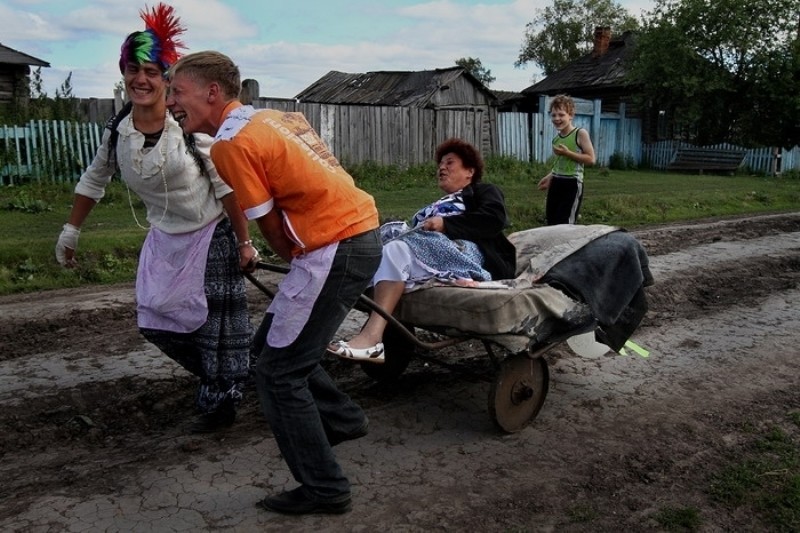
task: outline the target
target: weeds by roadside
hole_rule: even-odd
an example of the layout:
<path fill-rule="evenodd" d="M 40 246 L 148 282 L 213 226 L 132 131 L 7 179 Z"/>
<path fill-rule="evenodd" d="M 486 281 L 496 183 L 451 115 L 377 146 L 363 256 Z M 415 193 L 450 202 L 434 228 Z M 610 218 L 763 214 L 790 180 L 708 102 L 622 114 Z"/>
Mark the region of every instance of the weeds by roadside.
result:
<path fill-rule="evenodd" d="M 727 466 L 712 476 L 709 491 L 712 500 L 719 504 L 732 509 L 741 509 L 759 514 L 773 531 L 800 531 L 800 409 L 787 412 L 785 419 L 764 428 L 745 428 L 752 438 L 741 446 L 729 452 L 726 458 Z"/>
<path fill-rule="evenodd" d="M 145 220 L 144 210 L 137 198 L 129 199 L 124 186 L 115 179 L 82 228 L 78 254 L 80 268 L 66 271 L 54 261 L 54 244 L 69 212 L 74 184 L 64 183 L 0 187 L 0 223 L 5 231 L 0 246 L 0 294 L 5 294 L 102 283 L 130 282 L 134 278 L 138 253 L 146 232 L 134 223 L 131 208 L 135 210 L 140 221 Z M 792 211 L 800 204 L 800 193 L 796 179 L 741 176 L 682 175 L 669 173 L 591 168 L 587 172 L 580 224 L 606 224 L 627 228 L 730 215 Z M 348 169 L 358 184 L 375 197 L 382 219 L 408 219 L 418 208 L 439 196 L 433 164 L 419 165 L 407 169 L 364 163 Z M 511 221 L 510 232 L 543 225 L 545 194 L 536 189 L 536 184 L 547 172 L 547 165 L 526 163 L 509 157 L 489 157 L 484 180 L 499 185 L 505 193 Z M 254 225 L 251 232 L 263 256 L 270 257 L 267 247 Z"/>

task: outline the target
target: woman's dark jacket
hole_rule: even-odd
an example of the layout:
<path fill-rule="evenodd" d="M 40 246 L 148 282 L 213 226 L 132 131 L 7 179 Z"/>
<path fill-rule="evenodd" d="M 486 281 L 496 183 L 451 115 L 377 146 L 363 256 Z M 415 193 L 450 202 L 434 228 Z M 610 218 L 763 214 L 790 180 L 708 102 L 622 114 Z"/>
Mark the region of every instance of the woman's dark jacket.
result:
<path fill-rule="evenodd" d="M 482 182 L 469 184 L 462 190 L 465 213 L 444 218 L 444 232 L 451 240 L 460 239 L 468 240 L 477 244 L 483 253 L 485 262 L 483 266 L 492 274 L 493 279 L 514 279 L 516 267 L 516 249 L 502 232 L 510 225 L 502 192 L 497 186 Z"/>

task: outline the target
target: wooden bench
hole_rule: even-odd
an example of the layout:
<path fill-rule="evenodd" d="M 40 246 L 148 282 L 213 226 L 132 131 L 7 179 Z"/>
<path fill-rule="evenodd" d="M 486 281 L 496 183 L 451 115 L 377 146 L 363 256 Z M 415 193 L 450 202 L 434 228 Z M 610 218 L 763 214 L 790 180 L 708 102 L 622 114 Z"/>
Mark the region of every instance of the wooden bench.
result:
<path fill-rule="evenodd" d="M 709 148 L 690 148 L 678 148 L 675 153 L 672 160 L 667 166 L 667 170 L 680 171 L 698 171 L 701 175 L 704 171 L 715 172 L 723 172 L 732 174 L 742 165 L 746 152 L 742 150 L 721 149 Z"/>

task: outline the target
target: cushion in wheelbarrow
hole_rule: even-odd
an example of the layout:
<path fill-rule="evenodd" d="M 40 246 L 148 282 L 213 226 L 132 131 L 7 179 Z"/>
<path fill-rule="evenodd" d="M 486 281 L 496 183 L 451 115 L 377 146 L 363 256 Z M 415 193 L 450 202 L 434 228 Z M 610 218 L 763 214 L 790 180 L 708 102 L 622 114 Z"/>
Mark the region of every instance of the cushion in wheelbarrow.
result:
<path fill-rule="evenodd" d="M 530 336 L 538 323 L 547 318 L 563 319 L 575 311 L 580 304 L 559 290 L 544 283 L 526 288 L 469 288 L 453 286 L 438 286 L 412 292 L 404 295 L 396 313 L 397 318 L 404 322 L 422 327 L 450 327 L 469 334 L 514 334 Z"/>
<path fill-rule="evenodd" d="M 573 329 L 585 329 L 588 320 L 600 319 L 599 340 L 618 350 L 638 324 L 647 308 L 641 287 L 652 283 L 646 255 L 639 242 L 628 233 L 611 226 L 599 225 L 562 225 L 531 229 L 508 235 L 517 250 L 518 260 L 517 277 L 512 280 L 478 284 L 477 288 L 429 285 L 405 294 L 396 311 L 396 317 L 407 324 L 480 336 L 521 336 L 533 344 L 547 341 L 547 337 Z M 508 343 L 516 348 L 523 344 L 520 338 Z"/>

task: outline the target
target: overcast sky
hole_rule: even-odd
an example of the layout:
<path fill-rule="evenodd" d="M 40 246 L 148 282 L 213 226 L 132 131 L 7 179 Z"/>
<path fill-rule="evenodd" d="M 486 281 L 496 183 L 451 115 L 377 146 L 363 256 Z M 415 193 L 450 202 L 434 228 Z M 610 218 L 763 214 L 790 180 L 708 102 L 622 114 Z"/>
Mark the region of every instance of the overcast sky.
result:
<path fill-rule="evenodd" d="M 291 98 L 331 70 L 355 73 L 374 71 L 410 71 L 451 67 L 459 57 L 479 58 L 497 80 L 489 86 L 496 90 L 521 91 L 538 79 L 539 72 L 533 65 L 520 69 L 513 67 L 519 54 L 526 24 L 536 16 L 536 10 L 552 5 L 552 0 L 445 0 L 428 2 L 409 0 L 312 0 L 290 1 L 260 0 L 175 0 L 170 3 L 188 30 L 182 38 L 190 51 L 213 49 L 226 53 L 239 65 L 243 77 L 258 80 L 261 96 Z M 117 66 L 120 45 L 128 33 L 145 28 L 138 9 L 156 4 L 126 0 L 4 0 L 0 2 L 0 43 L 49 63 L 51 68 L 41 68 L 45 91 L 52 97 L 71 71 L 74 96 L 112 98 L 114 85 L 122 79 Z M 616 0 L 636 16 L 654 7 L 654 0 Z"/>

